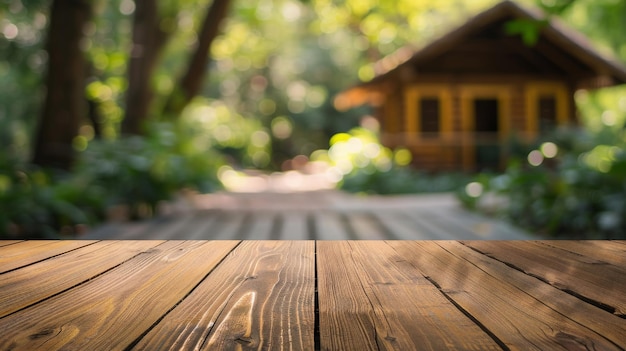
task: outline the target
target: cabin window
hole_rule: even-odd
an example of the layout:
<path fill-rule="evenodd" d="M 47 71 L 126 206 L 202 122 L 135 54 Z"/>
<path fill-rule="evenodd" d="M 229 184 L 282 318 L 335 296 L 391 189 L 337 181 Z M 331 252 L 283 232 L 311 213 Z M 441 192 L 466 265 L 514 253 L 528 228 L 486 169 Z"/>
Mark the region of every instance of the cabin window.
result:
<path fill-rule="evenodd" d="M 539 125 L 539 129 L 540 133 L 545 133 L 550 132 L 554 130 L 557 124 L 556 96 L 550 95 L 543 95 L 539 97 L 537 106 L 538 110 L 537 113 Z"/>
<path fill-rule="evenodd" d="M 452 102 L 449 85 L 443 85 L 429 84 L 427 85 L 412 85 L 406 88 L 404 98 L 404 125 L 403 127 L 404 135 L 413 145 L 417 145 L 423 141 L 427 144 L 437 141 L 441 138 L 445 139 L 450 138 L 452 130 L 452 114 L 451 112 Z"/>
<path fill-rule="evenodd" d="M 526 85 L 527 128 L 528 134 L 531 138 L 535 138 L 539 134 L 551 134 L 558 126 L 568 124 L 570 110 L 572 107 L 568 99 L 568 88 L 563 84 L 555 82 L 535 82 Z"/>
<path fill-rule="evenodd" d="M 425 97 L 420 99 L 420 108 L 419 115 L 420 121 L 421 131 L 425 137 L 434 137 L 438 136 L 440 129 L 440 102 L 438 98 L 432 97 Z"/>
<path fill-rule="evenodd" d="M 486 99 L 482 98 L 474 100 L 474 119 L 475 131 L 479 133 L 497 133 L 499 130 L 498 126 L 499 114 L 498 99 Z"/>

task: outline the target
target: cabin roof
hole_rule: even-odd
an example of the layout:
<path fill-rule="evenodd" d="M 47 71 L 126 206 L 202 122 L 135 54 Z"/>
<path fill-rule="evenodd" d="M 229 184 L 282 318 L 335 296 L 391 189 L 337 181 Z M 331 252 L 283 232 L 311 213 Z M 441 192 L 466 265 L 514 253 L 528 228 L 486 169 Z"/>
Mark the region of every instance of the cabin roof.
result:
<path fill-rule="evenodd" d="M 544 13 L 536 9 L 525 8 L 511 1 L 504 1 L 487 10 L 476 15 L 460 26 L 416 51 L 408 47 L 404 47 L 376 63 L 375 68 L 377 75 L 371 80 L 348 89 L 340 94 L 337 98 L 345 100 L 341 103 L 345 107 L 357 106 L 366 102 L 374 103 L 381 98 L 379 90 L 384 89 L 386 83 L 392 80 L 406 78 L 406 68 L 422 66 L 475 36 L 495 24 L 512 20 L 520 20 L 541 21 L 547 18 Z M 584 35 L 566 26 L 556 19 L 550 17 L 539 31 L 539 39 L 543 41 L 574 59 L 594 78 L 591 87 L 602 87 L 626 83 L 626 67 L 615 59 L 598 52 Z M 528 50 L 538 50 L 529 45 Z M 583 85 L 584 81 L 575 83 Z"/>

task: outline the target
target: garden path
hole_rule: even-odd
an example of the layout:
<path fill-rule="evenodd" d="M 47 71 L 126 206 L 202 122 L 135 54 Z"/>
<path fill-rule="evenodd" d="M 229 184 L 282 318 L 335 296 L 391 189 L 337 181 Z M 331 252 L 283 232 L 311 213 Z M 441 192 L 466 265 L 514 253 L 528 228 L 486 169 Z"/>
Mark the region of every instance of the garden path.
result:
<path fill-rule="evenodd" d="M 136 223 L 112 222 L 88 232 L 84 239 L 209 239 L 330 240 L 391 239 L 414 240 L 522 240 L 539 238 L 501 221 L 483 216 L 463 209 L 451 193 L 435 194 L 382 196 L 375 195 L 363 196 L 332 190 L 319 189 L 311 191 L 289 192 L 266 191 L 256 192 L 223 192 L 205 195 L 195 195 L 184 201 L 180 201 L 168 209 L 169 213 L 151 220 Z"/>

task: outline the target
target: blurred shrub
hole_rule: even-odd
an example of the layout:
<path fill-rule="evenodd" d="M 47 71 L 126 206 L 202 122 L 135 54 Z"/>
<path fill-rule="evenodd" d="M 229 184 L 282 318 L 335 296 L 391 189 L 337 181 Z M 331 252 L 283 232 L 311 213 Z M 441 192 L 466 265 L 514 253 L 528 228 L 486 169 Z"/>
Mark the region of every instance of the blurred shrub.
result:
<path fill-rule="evenodd" d="M 7 154 L 0 154 L 0 238 L 4 239 L 13 238 L 58 238 L 68 235 L 77 234 L 85 230 L 85 226 L 95 223 L 103 217 L 104 213 L 103 190 L 85 183 L 70 180 L 67 175 L 52 173 L 24 163 Z"/>
<path fill-rule="evenodd" d="M 462 190 L 458 192 L 459 198 L 465 205 L 494 211 L 520 226 L 548 236 L 574 238 L 626 238 L 626 135 L 623 129 L 607 128 L 596 134 L 592 134 L 579 130 L 562 130 L 532 148 L 525 159 L 513 159 L 503 175 L 480 175 Z M 489 205 L 489 197 L 497 197 L 500 201 L 493 202 Z"/>
<path fill-rule="evenodd" d="M 225 155 L 230 163 L 237 166 L 261 169 L 268 167 L 272 156 L 270 133 L 265 129 L 257 118 L 248 118 L 241 115 L 221 101 L 202 98 L 196 98 L 183 112 L 177 124 L 178 134 L 186 136 L 188 142 L 192 143 L 194 148 L 201 150 L 214 149 Z"/>
<path fill-rule="evenodd" d="M 222 156 L 213 150 L 210 143 L 201 143 L 197 138 L 201 136 L 181 123 L 153 123 L 148 126 L 146 136 L 130 136 L 111 141 L 99 140 L 91 142 L 86 150 L 80 155 L 74 175 L 77 179 L 85 180 L 94 186 L 106 189 L 106 206 L 128 205 L 131 219 L 155 214 L 159 203 L 170 199 L 181 189 L 187 188 L 206 193 L 222 187 L 217 177 L 217 170 L 223 163 Z"/>
<path fill-rule="evenodd" d="M 331 138 L 329 150 L 318 150 L 310 158 L 315 161 L 326 161 L 330 166 L 329 171 L 341 190 L 358 193 L 393 194 L 399 194 L 433 192 L 440 192 L 456 190 L 468 178 L 460 174 L 452 174 L 430 175 L 420 172 L 408 166 L 411 161 L 411 155 L 408 150 L 400 149 L 393 151 L 381 145 L 375 132 L 358 126 L 347 133 L 338 133 Z"/>
<path fill-rule="evenodd" d="M 84 152 L 80 153 L 75 167 L 71 173 L 61 173 L 42 169 L 22 161 L 14 154 L 9 151 L 0 152 L 0 238 L 57 238 L 78 234 L 88 227 L 106 219 L 108 207 L 120 205 L 125 206 L 129 217 L 133 219 L 154 215 L 160 202 L 170 200 L 180 189 L 191 189 L 201 192 L 211 192 L 222 187 L 217 177 L 217 170 L 223 163 L 223 156 L 214 150 L 212 142 L 186 122 L 172 123 L 152 123 L 148 125 L 146 135 L 126 137 L 115 140 L 92 140 Z"/>

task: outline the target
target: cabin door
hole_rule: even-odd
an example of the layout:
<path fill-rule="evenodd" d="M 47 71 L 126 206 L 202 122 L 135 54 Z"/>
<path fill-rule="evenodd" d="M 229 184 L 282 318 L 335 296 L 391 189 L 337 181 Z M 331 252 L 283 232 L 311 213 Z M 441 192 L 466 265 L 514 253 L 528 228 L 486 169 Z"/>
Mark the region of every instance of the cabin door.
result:
<path fill-rule="evenodd" d="M 497 170 L 499 167 L 500 159 L 499 130 L 499 103 L 498 99 L 493 98 L 478 98 L 473 101 L 474 130 L 475 152 L 475 166 L 478 171 L 489 170 Z"/>

